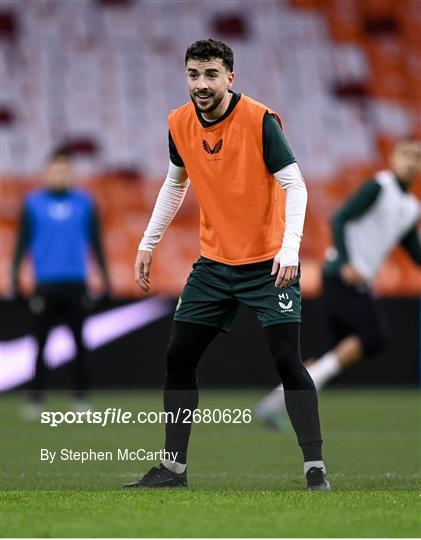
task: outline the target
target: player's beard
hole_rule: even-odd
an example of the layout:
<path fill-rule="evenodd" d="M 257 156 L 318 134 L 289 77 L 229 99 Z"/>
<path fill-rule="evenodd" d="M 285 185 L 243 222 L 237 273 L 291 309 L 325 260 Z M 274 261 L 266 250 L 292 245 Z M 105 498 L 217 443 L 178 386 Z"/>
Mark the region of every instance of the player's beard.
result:
<path fill-rule="evenodd" d="M 201 113 L 208 113 L 213 111 L 219 106 L 222 101 L 224 97 L 224 92 L 219 94 L 209 93 L 203 93 L 210 96 L 209 103 L 205 104 L 202 103 L 196 98 L 196 94 L 200 94 L 200 92 L 193 93 L 193 91 L 190 95 L 192 100 Z"/>

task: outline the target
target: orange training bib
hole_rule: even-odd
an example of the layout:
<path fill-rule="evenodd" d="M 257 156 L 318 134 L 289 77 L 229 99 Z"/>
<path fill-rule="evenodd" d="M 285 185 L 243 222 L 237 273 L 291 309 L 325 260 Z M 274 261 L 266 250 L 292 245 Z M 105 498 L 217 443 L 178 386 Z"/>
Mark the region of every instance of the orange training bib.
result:
<path fill-rule="evenodd" d="M 283 237 L 285 200 L 283 191 L 264 163 L 262 133 L 265 112 L 273 113 L 267 107 L 243 95 L 228 117 L 214 126 L 204 128 L 197 117 L 193 102 L 171 112 L 168 118 L 170 132 L 185 166 L 200 207 L 200 232 L 201 256 L 230 265 L 249 264 L 273 258 L 281 247 Z"/>

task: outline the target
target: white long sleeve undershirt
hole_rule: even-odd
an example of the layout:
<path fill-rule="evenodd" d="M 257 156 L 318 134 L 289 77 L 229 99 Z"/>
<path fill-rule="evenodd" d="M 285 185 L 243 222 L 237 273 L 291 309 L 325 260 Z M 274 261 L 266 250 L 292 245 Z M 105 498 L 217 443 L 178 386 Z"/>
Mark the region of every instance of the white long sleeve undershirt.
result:
<path fill-rule="evenodd" d="M 281 267 L 298 265 L 299 259 L 299 250 L 303 231 L 307 201 L 307 192 L 303 176 L 297 164 L 293 163 L 277 171 L 274 175 L 277 180 L 286 193 L 285 223 L 285 227 L 282 245 L 280 250 L 274 259 L 280 263 Z"/>
<path fill-rule="evenodd" d="M 292 163 L 273 174 L 281 186 L 286 192 L 285 227 L 282 246 L 275 258 L 282 266 L 298 265 L 298 254 L 303 230 L 307 198 L 305 183 L 297 164 Z M 152 252 L 160 241 L 164 233 L 179 209 L 185 197 L 188 188 L 190 184 L 184 167 L 178 167 L 169 162 L 168 173 L 157 198 L 151 218 L 138 249 Z"/>
<path fill-rule="evenodd" d="M 139 245 L 138 249 L 152 252 L 158 244 L 167 228 L 177 213 L 184 199 L 190 183 L 187 177 L 186 168 L 175 166 L 170 160 L 167 176 L 159 192 L 150 220 Z"/>

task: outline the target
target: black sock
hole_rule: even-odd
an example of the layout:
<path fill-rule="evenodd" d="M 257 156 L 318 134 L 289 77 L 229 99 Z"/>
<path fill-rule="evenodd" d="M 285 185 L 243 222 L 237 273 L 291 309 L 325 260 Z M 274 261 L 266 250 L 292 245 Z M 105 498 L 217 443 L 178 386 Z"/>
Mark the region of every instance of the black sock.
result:
<path fill-rule="evenodd" d="M 303 390 L 286 390 L 284 386 L 286 408 L 295 432 L 304 457 L 304 461 L 322 461 L 322 441 L 318 411 L 318 406 L 317 393 L 315 389 Z"/>
<path fill-rule="evenodd" d="M 168 415 L 165 427 L 165 451 L 176 454 L 175 462 L 185 464 L 187 459 L 187 452 L 191 429 L 191 421 L 193 412 L 198 407 L 199 394 L 196 376 L 196 369 L 201 356 L 204 351 L 220 330 L 214 327 L 192 323 L 174 321 L 167 351 L 167 369 L 164 387 L 164 409 L 166 413 L 173 413 Z"/>
<path fill-rule="evenodd" d="M 165 426 L 165 450 L 172 453 L 177 463 L 185 464 L 187 460 L 187 452 L 191 429 L 191 416 L 198 405 L 199 394 L 198 389 L 176 389 L 164 388 L 164 408 L 166 413 L 172 413 L 172 417 L 168 416 Z"/>
<path fill-rule="evenodd" d="M 300 323 L 285 323 L 269 326 L 264 329 L 272 356 L 275 360 L 278 372 L 281 378 L 284 387 L 286 408 L 303 454 L 304 461 L 322 461 L 322 441 L 319 418 L 317 393 L 312 380 L 301 359 L 300 342 Z"/>

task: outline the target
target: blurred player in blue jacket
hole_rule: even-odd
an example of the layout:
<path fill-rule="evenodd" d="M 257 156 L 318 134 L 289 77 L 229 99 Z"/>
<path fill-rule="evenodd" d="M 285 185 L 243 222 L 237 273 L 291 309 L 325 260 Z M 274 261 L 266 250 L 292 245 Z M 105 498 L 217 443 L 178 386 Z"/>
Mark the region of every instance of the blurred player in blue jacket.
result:
<path fill-rule="evenodd" d="M 65 148 L 56 150 L 50 157 L 45 172 L 45 187 L 29 194 L 25 199 L 19 225 L 19 231 L 14 256 L 12 275 L 12 285 L 14 293 L 18 295 L 19 287 L 18 277 L 20 264 L 25 254 L 29 254 L 32 262 L 36 284 L 36 290 L 30 301 L 30 308 L 35 317 L 35 326 L 34 333 L 38 343 L 38 350 L 29 403 L 24 412 L 27 419 L 38 418 L 43 406 L 46 370 L 44 358 L 44 351 L 50 329 L 59 322 L 63 322 L 69 326 L 74 337 L 77 352 L 74 367 L 75 371 L 74 386 L 74 407 L 78 410 L 85 410 L 90 407 L 86 401 L 86 393 L 88 386 L 88 378 L 86 366 L 86 351 L 82 336 L 82 328 L 85 315 L 88 260 L 89 252 L 93 251 L 97 259 L 103 277 L 104 291 L 109 291 L 109 280 L 100 235 L 99 222 L 93 200 L 90 195 L 72 186 L 72 162 L 71 155 Z"/>

